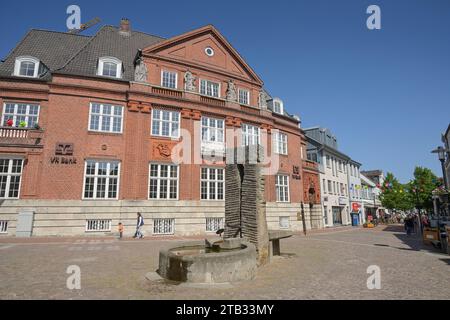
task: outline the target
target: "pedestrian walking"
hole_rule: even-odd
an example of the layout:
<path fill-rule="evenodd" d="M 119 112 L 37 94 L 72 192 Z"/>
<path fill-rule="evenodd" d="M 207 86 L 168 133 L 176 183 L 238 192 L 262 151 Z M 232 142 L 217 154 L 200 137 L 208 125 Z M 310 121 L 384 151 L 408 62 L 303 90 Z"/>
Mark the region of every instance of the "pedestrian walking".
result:
<path fill-rule="evenodd" d="M 407 234 L 407 236 L 410 236 L 414 228 L 414 221 L 412 216 L 407 216 L 409 217 L 405 218 L 405 227 Z"/>
<path fill-rule="evenodd" d="M 137 221 L 136 232 L 133 238 L 144 238 L 143 231 L 142 233 L 142 228 L 144 224 L 144 220 L 140 212 L 138 212 L 137 215 Z"/>
<path fill-rule="evenodd" d="M 118 225 L 119 239 L 122 239 L 123 235 L 123 232 L 124 228 L 122 223 L 120 222 L 119 221 Z"/>

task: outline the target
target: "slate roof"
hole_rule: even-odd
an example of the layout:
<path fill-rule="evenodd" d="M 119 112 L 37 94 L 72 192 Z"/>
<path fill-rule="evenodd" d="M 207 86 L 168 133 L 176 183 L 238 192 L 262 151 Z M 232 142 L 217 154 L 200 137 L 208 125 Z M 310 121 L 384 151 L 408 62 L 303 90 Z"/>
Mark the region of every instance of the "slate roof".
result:
<path fill-rule="evenodd" d="M 139 50 L 164 40 L 163 38 L 136 31 L 132 31 L 129 35 L 124 35 L 120 33 L 118 27 L 110 26 L 104 26 L 93 36 L 86 36 L 60 32 L 32 29 L 27 34 L 0 66 L 0 76 L 7 77 L 12 77 L 14 69 L 15 59 L 20 56 L 31 56 L 37 58 L 49 69 L 50 73 L 60 73 L 84 76 L 96 76 L 97 64 L 100 57 L 106 56 L 118 58 L 122 61 L 123 67 L 123 75 L 122 80 L 127 81 L 133 80 L 134 76 L 134 60 Z M 42 76 L 40 80 L 48 80 L 50 75 L 47 73 Z"/>
<path fill-rule="evenodd" d="M 55 70 L 61 67 L 77 52 L 89 41 L 91 37 L 60 32 L 32 29 L 26 35 L 14 49 L 13 49 L 0 66 L 0 76 L 7 77 L 13 77 L 15 58 L 22 56 L 32 56 L 38 59 L 51 71 Z"/>
<path fill-rule="evenodd" d="M 88 36 L 54 31 L 31 29 L 0 65 L 0 77 L 7 78 L 19 78 L 13 75 L 15 61 L 18 56 L 31 56 L 40 60 L 45 66 L 48 72 L 44 73 L 38 79 L 26 78 L 31 81 L 49 81 L 52 74 L 65 74 L 89 77 L 96 77 L 98 59 L 102 57 L 114 57 L 122 61 L 123 68 L 122 79 L 113 79 L 119 81 L 134 81 L 134 63 L 139 49 L 143 49 L 167 39 L 133 30 L 128 34 L 121 32 L 118 26 L 104 25 L 94 36 Z M 266 91 L 269 103 L 268 108 L 272 110 L 270 102 L 273 97 Z M 284 116 L 294 120 L 293 115 L 284 110 Z"/>
<path fill-rule="evenodd" d="M 56 71 L 60 73 L 88 76 L 96 76 L 97 65 L 99 57 L 114 57 L 122 61 L 123 69 L 122 80 L 127 81 L 134 81 L 134 61 L 139 50 L 162 41 L 166 39 L 136 31 L 131 31 L 130 35 L 125 35 L 119 32 L 119 28 L 112 26 L 103 26 L 78 53 L 74 56 L 61 68 Z"/>

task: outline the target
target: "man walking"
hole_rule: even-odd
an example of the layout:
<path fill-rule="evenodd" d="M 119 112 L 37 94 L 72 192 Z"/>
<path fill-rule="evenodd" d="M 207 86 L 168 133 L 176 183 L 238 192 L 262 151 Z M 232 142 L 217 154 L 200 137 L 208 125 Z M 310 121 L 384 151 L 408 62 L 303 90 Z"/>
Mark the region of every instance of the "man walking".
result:
<path fill-rule="evenodd" d="M 144 224 L 144 220 L 140 212 L 138 212 L 137 215 L 137 221 L 136 232 L 133 238 L 144 238 L 144 236 L 142 232 L 142 227 Z"/>

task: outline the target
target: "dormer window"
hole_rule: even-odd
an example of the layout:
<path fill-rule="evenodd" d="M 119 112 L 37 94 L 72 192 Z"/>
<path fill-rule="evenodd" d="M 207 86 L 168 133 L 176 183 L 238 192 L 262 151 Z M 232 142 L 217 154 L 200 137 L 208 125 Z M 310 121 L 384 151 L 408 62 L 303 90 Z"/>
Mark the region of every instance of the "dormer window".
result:
<path fill-rule="evenodd" d="M 39 60 L 33 57 L 17 57 L 16 60 L 15 64 L 14 75 L 19 76 L 26 77 L 30 77 L 34 78 L 38 77 L 39 64 L 40 64 Z"/>
<path fill-rule="evenodd" d="M 99 59 L 99 63 L 97 73 L 97 75 L 115 78 L 121 78 L 122 76 L 122 62 L 118 59 L 111 57 L 104 57 Z"/>
<path fill-rule="evenodd" d="M 283 102 L 279 99 L 277 98 L 273 100 L 273 112 L 280 114 L 282 114 L 284 113 Z"/>

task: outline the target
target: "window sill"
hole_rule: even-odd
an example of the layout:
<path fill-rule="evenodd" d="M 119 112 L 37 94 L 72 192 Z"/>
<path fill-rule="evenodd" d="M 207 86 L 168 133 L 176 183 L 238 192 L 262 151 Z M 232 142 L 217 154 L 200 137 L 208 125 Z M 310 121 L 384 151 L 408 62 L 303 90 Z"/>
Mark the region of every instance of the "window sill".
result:
<path fill-rule="evenodd" d="M 123 132 L 116 132 L 118 133 L 112 132 L 108 132 L 98 131 L 88 130 L 88 134 L 93 135 L 101 135 L 118 136 L 123 135 Z"/>
<path fill-rule="evenodd" d="M 151 134 L 150 137 L 153 139 L 157 139 L 171 141 L 181 141 L 181 137 L 174 137 L 160 136 Z"/>

